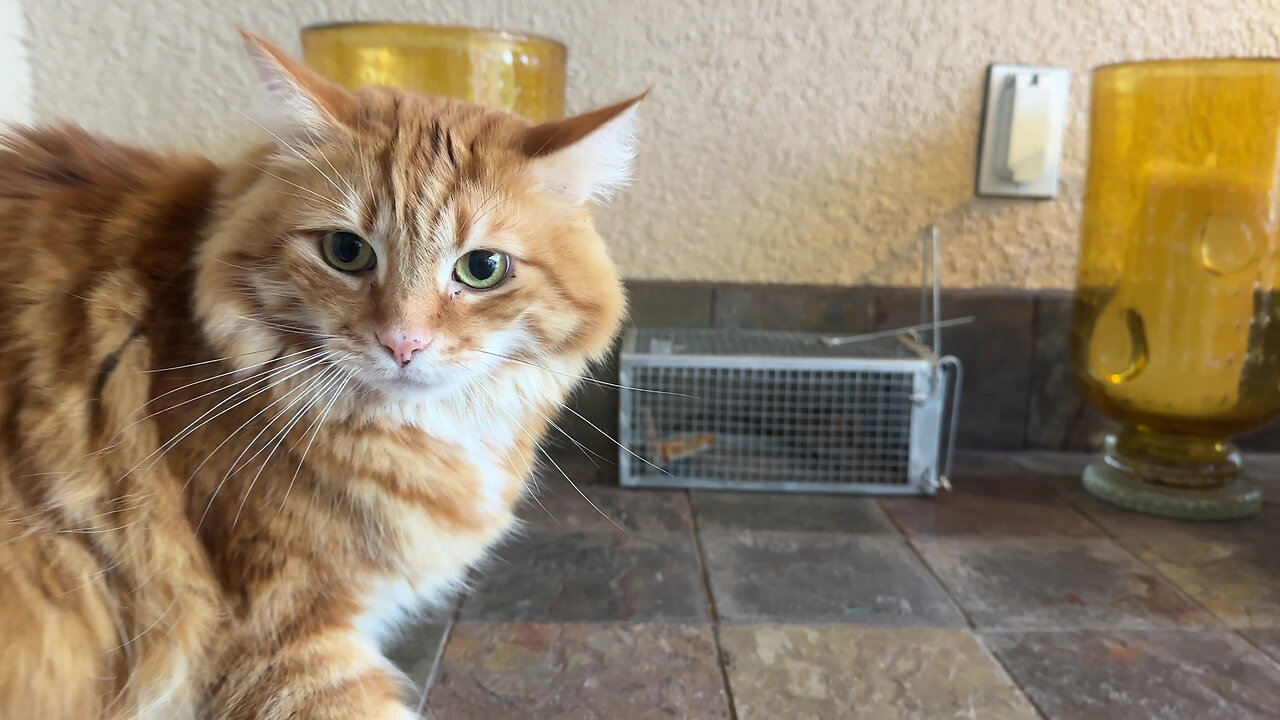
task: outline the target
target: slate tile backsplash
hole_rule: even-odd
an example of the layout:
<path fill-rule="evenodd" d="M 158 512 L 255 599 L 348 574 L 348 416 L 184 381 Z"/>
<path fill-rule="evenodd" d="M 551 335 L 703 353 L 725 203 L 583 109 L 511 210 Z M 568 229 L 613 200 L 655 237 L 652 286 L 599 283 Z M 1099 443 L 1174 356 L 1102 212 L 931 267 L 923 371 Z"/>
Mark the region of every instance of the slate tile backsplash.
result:
<path fill-rule="evenodd" d="M 944 330 L 943 352 L 959 357 L 965 369 L 958 447 L 969 450 L 1095 450 L 1113 423 L 1082 398 L 1074 380 L 1070 354 L 1071 293 L 998 289 L 943 289 L 941 314 L 946 318 L 974 315 L 975 323 Z M 841 333 L 860 333 L 912 325 L 921 322 L 921 294 L 917 288 L 860 286 L 847 288 L 679 283 L 656 281 L 627 281 L 632 325 L 652 327 L 708 327 Z M 617 390 L 596 385 L 582 390 L 570 407 L 586 420 L 566 411 L 560 424 L 575 438 L 603 456 L 616 458 Z M 1280 450 L 1280 422 L 1238 440 L 1243 449 L 1254 451 Z M 616 353 L 592 376 L 604 382 L 617 383 Z M 606 465 L 604 483 L 616 479 L 616 467 Z M 568 440 L 560 444 L 577 453 Z"/>
<path fill-rule="evenodd" d="M 1084 399 L 1077 387 L 1071 362 L 1071 344 L 1070 325 L 1072 309 L 1072 294 L 1064 291 L 1044 291 L 1035 296 L 1032 335 L 1031 371 L 1027 417 L 1027 447 L 1034 449 L 1077 451 L 1098 449 L 1104 436 L 1115 424 Z"/>

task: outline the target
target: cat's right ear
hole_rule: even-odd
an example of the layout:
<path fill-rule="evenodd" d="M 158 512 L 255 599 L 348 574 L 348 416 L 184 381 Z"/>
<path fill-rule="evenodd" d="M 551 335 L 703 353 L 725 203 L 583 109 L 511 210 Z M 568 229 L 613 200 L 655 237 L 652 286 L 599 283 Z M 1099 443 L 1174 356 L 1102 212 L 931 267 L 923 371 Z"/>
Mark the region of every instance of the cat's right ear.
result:
<path fill-rule="evenodd" d="M 350 92 L 326 79 L 271 44 L 243 29 L 239 29 L 247 51 L 270 99 L 270 110 L 278 124 L 285 132 L 320 133 L 337 126 L 350 126 L 356 114 L 356 99 Z"/>

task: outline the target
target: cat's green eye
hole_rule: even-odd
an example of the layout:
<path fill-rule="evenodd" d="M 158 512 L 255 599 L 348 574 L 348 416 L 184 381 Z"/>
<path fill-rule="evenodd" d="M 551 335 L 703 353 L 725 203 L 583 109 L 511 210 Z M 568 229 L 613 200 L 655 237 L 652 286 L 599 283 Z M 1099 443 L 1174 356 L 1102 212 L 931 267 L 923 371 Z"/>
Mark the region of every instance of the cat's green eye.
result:
<path fill-rule="evenodd" d="M 356 273 L 370 270 L 376 265 L 376 256 L 371 245 L 356 234 L 344 231 L 334 231 L 326 234 L 321 240 L 323 256 L 330 265 L 343 272 Z"/>
<path fill-rule="evenodd" d="M 454 268 L 454 280 L 477 290 L 486 290 L 497 286 L 508 277 L 511 263 L 508 254 L 487 250 L 476 250 L 467 253 L 458 260 Z"/>

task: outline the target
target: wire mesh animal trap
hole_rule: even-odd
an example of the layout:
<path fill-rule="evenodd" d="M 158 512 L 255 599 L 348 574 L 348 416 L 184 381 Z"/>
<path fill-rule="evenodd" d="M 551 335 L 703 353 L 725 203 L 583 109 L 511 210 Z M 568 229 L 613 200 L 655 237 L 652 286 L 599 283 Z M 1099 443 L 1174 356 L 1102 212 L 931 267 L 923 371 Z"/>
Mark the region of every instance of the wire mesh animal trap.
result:
<path fill-rule="evenodd" d="M 841 493 L 930 494 L 948 482 L 962 369 L 956 357 L 941 356 L 939 328 L 959 321 L 938 322 L 939 294 L 935 259 L 931 321 L 905 330 L 841 338 L 809 333 L 706 329 L 632 329 L 624 338 L 620 361 L 620 476 L 623 486 Z M 919 342 L 919 329 L 932 331 L 933 348 Z M 922 285 L 925 312 L 929 307 L 927 291 Z M 936 232 L 931 255 L 936 259 Z"/>

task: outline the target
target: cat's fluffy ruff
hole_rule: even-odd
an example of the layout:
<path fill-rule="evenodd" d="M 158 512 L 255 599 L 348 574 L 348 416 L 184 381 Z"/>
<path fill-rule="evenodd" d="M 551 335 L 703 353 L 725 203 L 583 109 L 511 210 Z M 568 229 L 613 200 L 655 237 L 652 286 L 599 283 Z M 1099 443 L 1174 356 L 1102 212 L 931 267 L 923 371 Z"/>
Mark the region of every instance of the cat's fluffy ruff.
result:
<path fill-rule="evenodd" d="M 397 676 L 378 648 L 403 615 L 442 597 L 507 529 L 535 461 L 536 445 L 575 380 L 612 342 L 625 307 L 620 284 L 583 203 L 625 180 L 635 100 L 555 124 L 531 127 L 511 115 L 383 88 L 351 93 L 331 85 L 259 40 L 246 36 L 246 45 L 278 111 L 269 142 L 228 166 L 123 147 L 72 128 L 15 131 L 0 138 L 0 596 L 0 718 L 93 718 L 408 718 Z M 450 271 L 460 254 L 479 248 L 509 253 L 515 270 L 501 287 L 479 293 L 460 285 Z M 359 276 L 327 266 L 318 245 L 329 230 L 355 231 L 376 248 L 377 266 Z M 433 342 L 407 368 L 397 368 L 374 335 L 393 326 L 429 332 Z"/>

